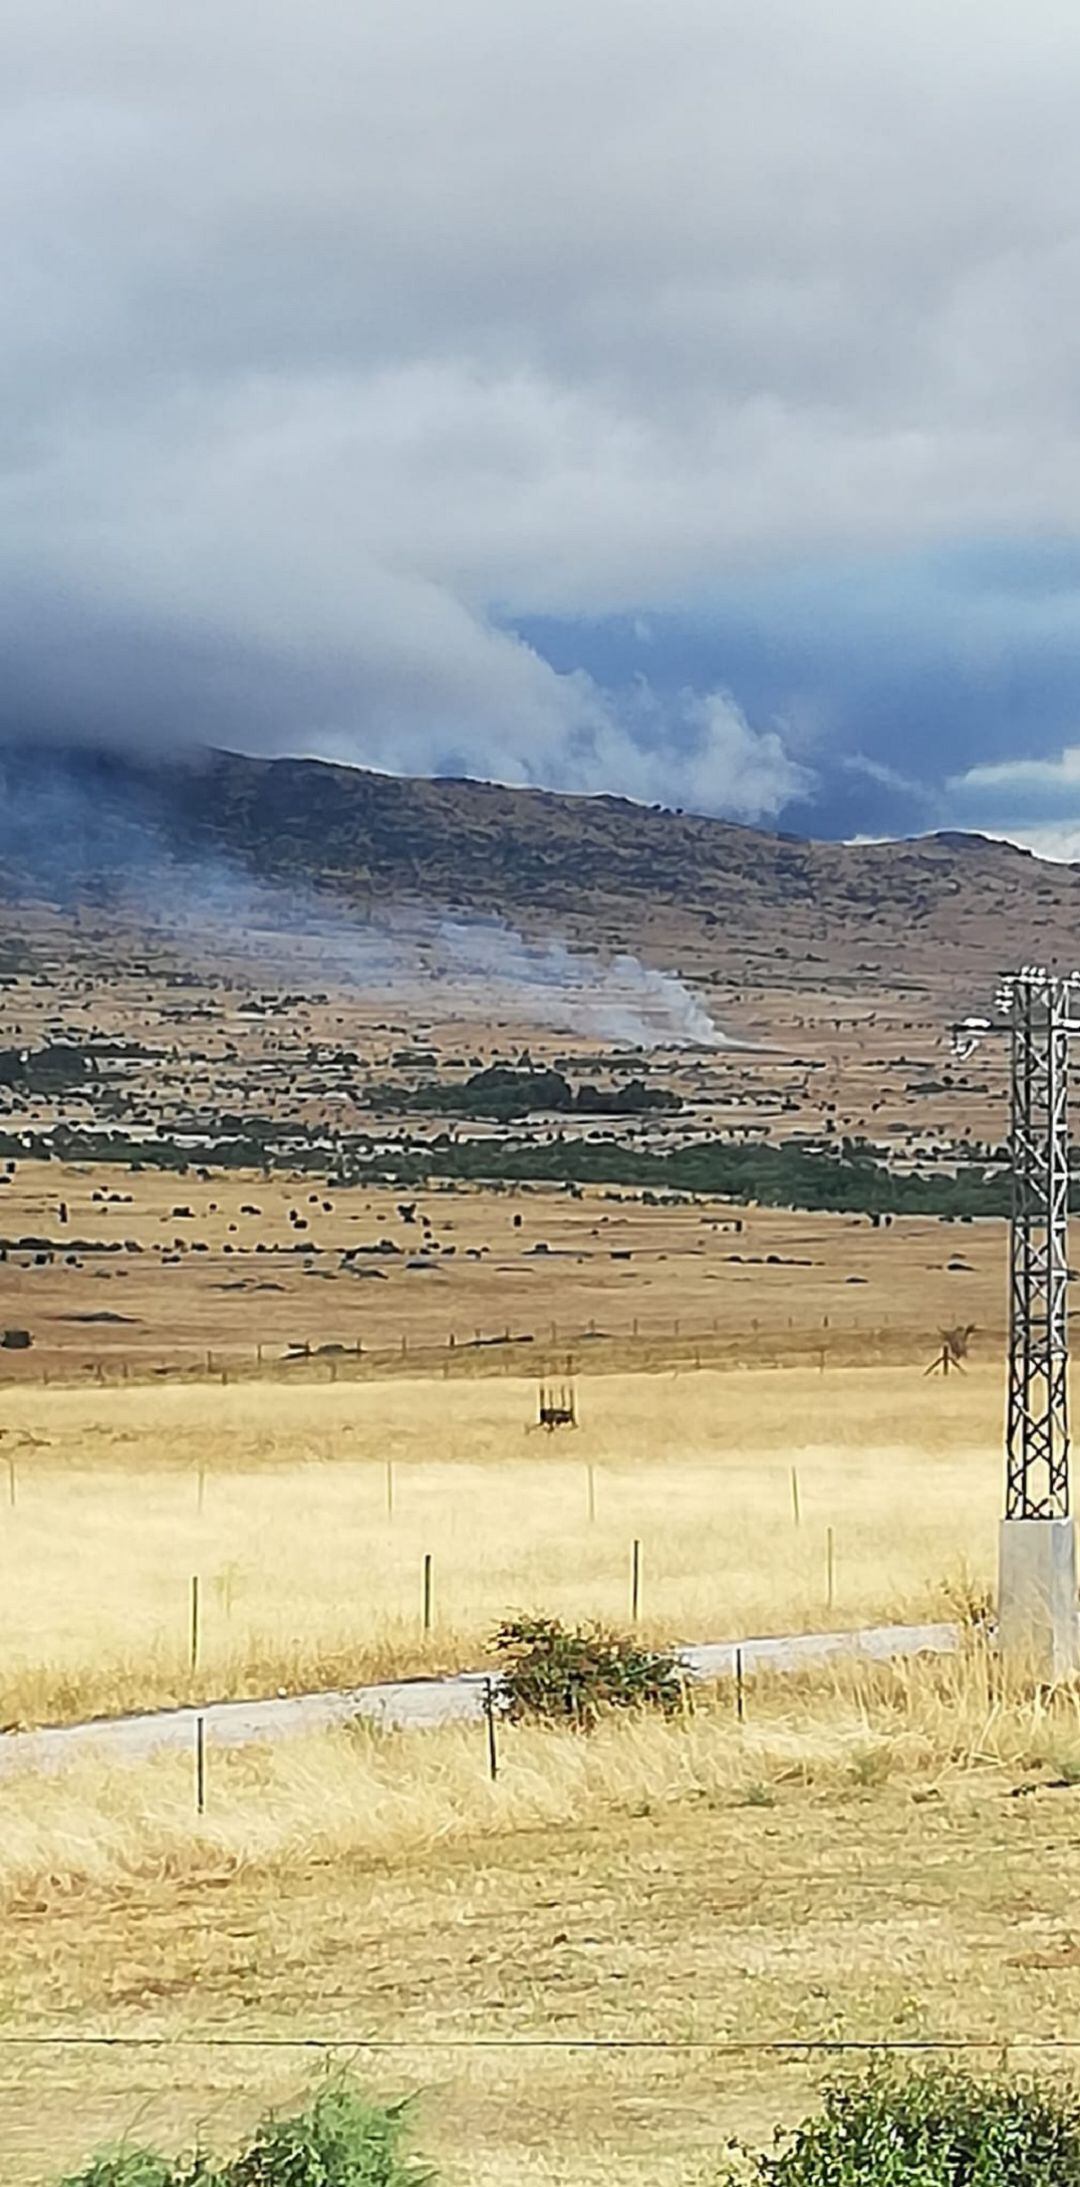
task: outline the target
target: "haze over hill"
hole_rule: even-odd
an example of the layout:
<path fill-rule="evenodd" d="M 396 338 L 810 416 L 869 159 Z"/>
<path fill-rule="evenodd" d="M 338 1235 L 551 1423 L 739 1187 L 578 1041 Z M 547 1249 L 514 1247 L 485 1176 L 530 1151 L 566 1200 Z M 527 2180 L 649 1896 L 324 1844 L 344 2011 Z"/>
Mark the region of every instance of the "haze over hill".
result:
<path fill-rule="evenodd" d="M 167 874 L 172 892 L 195 887 L 198 901 L 213 910 L 213 877 L 307 890 L 365 911 L 402 899 L 564 934 L 577 945 L 640 952 L 647 961 L 689 970 L 768 963 L 774 980 L 917 979 L 961 996 L 1001 966 L 1028 958 L 1071 963 L 1080 911 L 1080 870 L 1044 863 L 1004 842 L 956 834 L 860 845 L 820 843 L 607 796 L 586 798 L 459 780 L 405 779 L 312 760 L 268 759 L 210 750 L 170 759 L 80 747 L 58 749 L 10 745 L 0 754 L 0 888 L 9 901 L 39 899 L 62 905 L 160 896 Z"/>

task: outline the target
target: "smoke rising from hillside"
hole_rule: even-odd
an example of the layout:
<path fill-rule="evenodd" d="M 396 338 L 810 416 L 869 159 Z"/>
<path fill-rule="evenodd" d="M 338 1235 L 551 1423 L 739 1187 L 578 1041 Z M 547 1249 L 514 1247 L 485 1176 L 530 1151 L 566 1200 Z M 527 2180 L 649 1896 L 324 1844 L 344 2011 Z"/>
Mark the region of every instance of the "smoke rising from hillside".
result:
<path fill-rule="evenodd" d="M 521 1028 L 544 1027 L 647 1048 L 664 1042 L 715 1047 L 727 1044 L 707 1009 L 676 973 L 647 967 L 630 951 L 605 956 L 556 936 L 528 937 L 500 916 L 452 908 L 434 901 L 371 900 L 359 906 L 307 883 L 264 877 L 163 820 L 152 780 L 148 789 L 120 773 L 119 790 L 108 772 L 83 771 L 63 755 L 41 766 L 22 749 L 0 749 L 0 881 L 8 894 L 85 911 L 94 906 L 173 945 L 182 959 L 206 956 L 255 976 L 303 987 L 344 986 L 430 1019 L 467 1018 Z"/>
<path fill-rule="evenodd" d="M 532 943 L 505 921 L 442 919 L 439 929 L 439 944 L 455 967 L 475 969 L 496 989 L 507 988 L 526 1003 L 535 1021 L 603 1035 L 647 1047 L 666 1040 L 688 1045 L 722 1046 L 725 1040 L 702 1003 L 678 975 L 646 967 L 634 954 L 622 951 L 608 960 L 573 949 L 558 938 Z"/>
<path fill-rule="evenodd" d="M 525 1030 L 540 1027 L 645 1048 L 666 1044 L 717 1047 L 728 1044 L 707 1009 L 678 974 L 648 967 L 629 951 L 604 957 L 555 937 L 530 939 L 504 919 L 420 904 L 356 911 L 313 890 L 265 884 L 221 863 L 191 871 L 173 867 L 149 901 L 140 888 L 129 903 L 143 922 L 192 952 L 201 945 L 271 979 L 350 988 L 431 1022 L 473 1017 Z"/>

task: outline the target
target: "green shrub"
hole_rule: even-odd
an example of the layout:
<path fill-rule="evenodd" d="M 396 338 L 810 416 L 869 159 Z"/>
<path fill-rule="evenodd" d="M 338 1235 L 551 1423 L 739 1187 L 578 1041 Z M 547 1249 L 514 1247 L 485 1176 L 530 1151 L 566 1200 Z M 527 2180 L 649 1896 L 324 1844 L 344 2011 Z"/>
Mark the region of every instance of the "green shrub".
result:
<path fill-rule="evenodd" d="M 227 2169 L 223 2187 L 424 2187 L 435 2175 L 413 2164 L 402 2151 L 409 2107 L 402 2105 L 382 2107 L 369 2104 L 343 2081 L 325 2088 L 301 2114 L 290 2119 L 270 2120 L 260 2129 L 250 2149 Z"/>
<path fill-rule="evenodd" d="M 669 1715 L 679 1708 L 683 1694 L 683 1672 L 678 1658 L 667 1652 L 644 1649 L 631 1640 L 594 1623 L 569 1629 L 556 1619 L 521 1617 L 504 1622 L 493 1635 L 492 1645 L 501 1662 L 499 1695 L 502 1712 L 510 1721 L 552 1721 L 590 1730 L 602 1714 L 611 1709 L 658 1708 Z"/>
<path fill-rule="evenodd" d="M 435 2174 L 411 2161 L 404 2148 L 408 2119 L 408 2105 L 378 2106 L 366 2100 L 343 2079 L 324 2087 L 298 2115 L 263 2122 L 246 2152 L 219 2167 L 197 2157 L 170 2162 L 147 2151 L 130 2151 L 99 2158 L 60 2187 L 429 2187 Z"/>
<path fill-rule="evenodd" d="M 222 2175 L 197 2159 L 173 2162 L 145 2150 L 131 2150 L 93 2160 L 89 2166 L 62 2182 L 60 2187 L 223 2187 Z"/>
<path fill-rule="evenodd" d="M 911 2073 L 876 2067 L 859 2080 L 838 2082 L 826 2087 L 820 2112 L 789 2135 L 779 2135 L 773 2153 L 746 2159 L 742 2168 L 726 2172 L 728 2187 L 738 2180 L 756 2187 L 1080 2187 L 1080 2101 L 1074 2093 L 1033 2079 L 982 2078 L 939 2069 Z"/>

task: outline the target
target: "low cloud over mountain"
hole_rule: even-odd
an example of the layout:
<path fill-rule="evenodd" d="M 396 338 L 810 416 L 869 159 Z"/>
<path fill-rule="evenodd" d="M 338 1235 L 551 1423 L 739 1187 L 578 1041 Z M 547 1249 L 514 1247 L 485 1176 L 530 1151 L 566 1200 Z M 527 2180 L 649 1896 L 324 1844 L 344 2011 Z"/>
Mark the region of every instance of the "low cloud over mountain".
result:
<path fill-rule="evenodd" d="M 1073 116 L 1080 18 L 1060 0 L 944 8 L 689 0 L 674 14 L 658 0 L 398 2 L 393 8 L 197 0 L 172 10 L 40 0 L 9 24 L 2 99 L 6 222 L 2 408 L 4 727 L 8 732 L 322 753 L 400 771 L 457 772 L 630 795 L 839 834 L 946 824 L 1080 828 L 1080 787 L 1068 765 L 1080 699 L 1076 279 L 1080 149 Z M 1031 809 L 1034 765 L 1048 809 Z"/>

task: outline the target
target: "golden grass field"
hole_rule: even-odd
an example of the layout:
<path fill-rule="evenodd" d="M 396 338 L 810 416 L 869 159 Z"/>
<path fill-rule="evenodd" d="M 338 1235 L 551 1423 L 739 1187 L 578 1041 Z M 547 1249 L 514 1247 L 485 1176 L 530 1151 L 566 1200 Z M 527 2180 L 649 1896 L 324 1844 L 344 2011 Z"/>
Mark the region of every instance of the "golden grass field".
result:
<path fill-rule="evenodd" d="M 990 1584 L 1000 1503 L 1004 1225 L 817 1214 L 603 1192 L 333 1186 L 316 1173 L 257 1173 L 22 1158 L 0 1165 L 0 1328 L 32 1332 L 31 1349 L 0 1352 L 0 1726 L 478 1663 L 495 1620 L 516 1608 L 628 1622 L 631 1542 L 644 1545 L 643 1636 L 665 1642 L 946 1614 Z M 405 1737 L 358 1731 L 210 1755 L 207 1813 L 195 1815 L 190 1755 L 109 1767 L 91 1753 L 59 1774 L 0 1772 L 0 2187 L 43 2187 L 109 2140 L 228 2146 L 265 2102 L 291 2102 L 322 2066 L 321 2039 L 386 2094 L 419 2090 L 418 2135 L 448 2187 L 710 2187 L 729 2134 L 761 2139 L 811 2103 L 822 2061 L 757 2047 L 780 2038 L 1015 2041 L 1071 2029 L 1080 1998 L 1077 1707 L 1003 1700 L 975 1644 L 960 1660 L 750 1684 L 745 1725 L 722 1689 L 673 1723 L 618 1722 L 591 1736 L 505 1730 L 498 1784 L 488 1783 L 482 1726 Z M 1004 905 L 1020 955 L 1044 949 L 1017 883 L 1000 865 L 929 925 L 914 872 L 888 922 L 844 891 L 699 917 L 648 880 L 647 894 L 576 901 L 558 931 L 683 971 L 745 1047 L 650 1052 L 639 1067 L 686 1105 L 641 1129 L 660 1148 L 709 1134 L 871 1135 L 899 1165 L 953 1167 L 966 1139 L 997 1144 L 1005 1131 L 1004 1054 L 993 1042 L 957 1071 L 945 1028 L 990 997 Z M 67 1033 L 137 1044 L 98 1099 L 4 1097 L 12 1133 L 66 1123 L 187 1133 L 231 1110 L 327 1133 L 420 1127 L 385 1110 L 378 1084 L 515 1059 L 525 1036 L 537 1061 L 584 1048 L 573 1077 L 603 1075 L 600 1037 L 535 1026 L 491 996 L 367 994 L 336 979 L 323 934 L 287 939 L 133 931 L 106 910 L 27 912 L 6 913 L 17 947 L 5 989 L 8 1039 L 33 1046 Z M 578 1367 L 580 1431 L 529 1435 L 540 1371 L 562 1372 L 569 1352 Z M 944 1328 L 977 1324 L 971 1372 L 923 1380 Z M 434 1630 L 421 1632 L 421 1560 L 434 1555 Z M 189 1665 L 191 1576 L 201 1581 L 199 1661 Z M 398 1049 L 415 1038 L 437 1061 L 401 1066 Z"/>
<path fill-rule="evenodd" d="M 1071 2031 L 1080 1999 L 1080 1952 L 1072 1911 L 1080 1878 L 1074 1807 L 1080 1768 L 1077 1702 L 1003 1703 L 977 1645 L 959 1659 L 750 1685 L 743 1726 L 722 1694 L 677 1721 L 612 1723 L 587 1740 L 554 1730 L 504 1732 L 500 1781 L 490 1785 L 476 1727 L 422 1735 L 348 1734 L 212 1757 L 207 1815 L 192 1815 L 190 1768 L 183 1756 L 103 1770 L 88 1758 L 61 1775 L 5 1784 L 0 1867 L 0 2131 L 5 2187 L 39 2187 L 98 2146 L 118 2139 L 227 2147 L 265 2104 L 288 2102 L 321 2066 L 304 2042 L 331 2044 L 381 2095 L 419 2089 L 418 2133 L 448 2187 L 704 2187 L 731 2133 L 759 2140 L 809 2106 L 826 2058 L 770 2051 L 769 2042 L 976 2040 L 1027 2064 L 1031 2040 Z M 136 2037 L 144 2047 L 79 2048 L 89 2036 Z"/>
<path fill-rule="evenodd" d="M 1073 1701 L 1033 1707 L 1001 1699 L 976 1644 L 959 1660 L 750 1682 L 743 1726 L 722 1688 L 674 1723 L 618 1722 L 591 1736 L 504 1729 L 499 1782 L 489 1783 L 482 1726 L 400 1736 L 363 1729 L 209 1755 L 207 1813 L 195 1815 L 190 1755 L 0 1776 L 0 2142 L 4 2187 L 40 2187 L 115 2139 L 228 2146 L 264 2104 L 290 2102 L 329 2058 L 351 2059 L 378 2094 L 419 2090 L 418 2136 L 452 2187 L 707 2187 L 729 2134 L 760 2138 L 810 2105 L 825 2060 L 755 2047 L 779 2038 L 889 2040 L 1054 2033 L 1080 2001 L 1080 1952 L 1070 1917 L 1080 1878 L 1071 1784 L 1080 1777 L 1080 1716 Z M 0 1680 L 4 1721 L 44 1721 L 203 1696 L 264 1692 L 479 1661 L 493 1622 L 513 1607 L 628 1623 L 631 1541 L 644 1544 L 643 1634 L 665 1642 L 940 1614 L 990 1583 L 1000 1494 L 1000 1373 L 926 1379 L 918 1366 L 592 1375 L 579 1379 L 580 1429 L 536 1434 L 533 1379 L 23 1387 L 8 1391 L 0 1453 Z M 201 1577 L 200 1663 L 188 1665 L 190 1577 Z M 435 1630 L 421 1633 L 421 1565 L 434 1555 Z M 103 2050 L 71 2039 L 103 2035 L 139 2040 Z M 834 1602 L 828 1602 L 826 1539 L 835 1542 Z"/>
<path fill-rule="evenodd" d="M 642 1542 L 642 1632 L 673 1642 L 941 1614 L 965 1570 L 976 1585 L 990 1580 L 999 1497 L 999 1375 L 987 1370 L 927 1381 L 918 1369 L 606 1375 L 581 1381 L 579 1429 L 535 1433 L 536 1385 L 523 1381 L 402 1381 L 369 1384 L 20 1390 L 9 1394 L 0 1460 L 0 1690 L 4 1723 L 47 1722 L 187 1700 L 305 1689 L 478 1662 L 493 1626 L 512 1609 L 627 1623 L 633 1540 Z M 190 1585 L 200 1579 L 199 1662 L 190 1668 Z M 433 1555 L 433 1626 L 421 1629 L 424 1554 Z M 827 1536 L 833 1530 L 834 1594 L 829 1600 Z"/>

